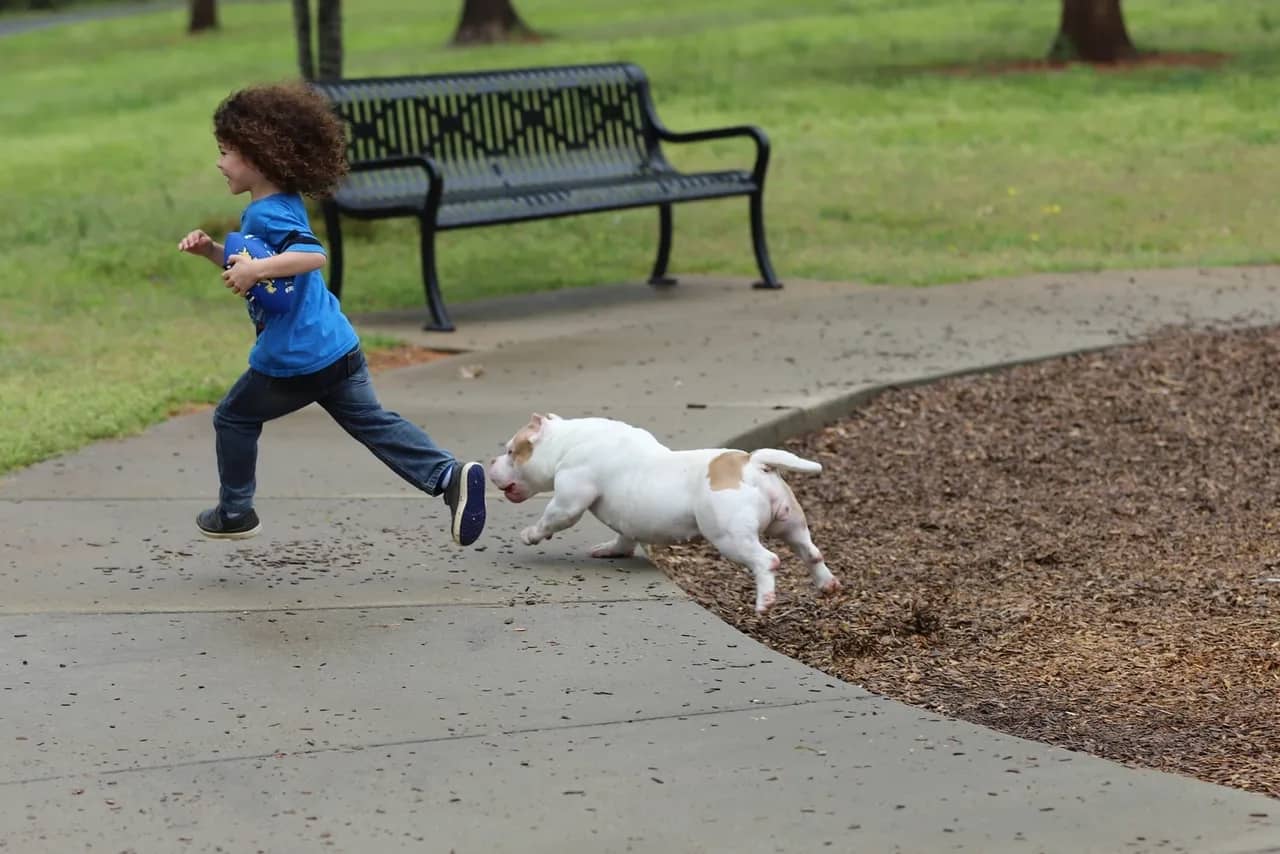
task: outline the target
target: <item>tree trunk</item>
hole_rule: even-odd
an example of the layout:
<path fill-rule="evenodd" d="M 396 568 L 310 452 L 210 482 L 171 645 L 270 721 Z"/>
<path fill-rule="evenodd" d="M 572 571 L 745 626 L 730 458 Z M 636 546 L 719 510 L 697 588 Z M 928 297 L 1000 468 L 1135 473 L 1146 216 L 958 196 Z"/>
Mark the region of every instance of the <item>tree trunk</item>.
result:
<path fill-rule="evenodd" d="M 218 28 L 216 0 L 191 0 L 188 33 L 197 33 Z"/>
<path fill-rule="evenodd" d="M 311 43 L 311 20 L 309 0 L 292 0 L 292 7 L 300 74 L 303 79 L 309 81 L 315 79 L 315 68 Z"/>
<path fill-rule="evenodd" d="M 482 44 L 509 41 L 531 41 L 539 39 L 537 34 L 523 22 L 514 8 L 512 0 L 464 0 L 461 19 L 452 41 L 454 45 Z"/>
<path fill-rule="evenodd" d="M 343 52 L 341 0 L 319 0 L 317 8 L 318 54 L 319 61 L 318 70 L 318 78 L 322 80 L 333 80 L 342 78 Z"/>
<path fill-rule="evenodd" d="M 1135 56 L 1137 52 L 1128 35 L 1121 8 L 1121 0 L 1063 0 L 1060 29 L 1050 52 L 1050 58 L 1058 60 L 1082 60 L 1090 62 L 1111 62 Z"/>

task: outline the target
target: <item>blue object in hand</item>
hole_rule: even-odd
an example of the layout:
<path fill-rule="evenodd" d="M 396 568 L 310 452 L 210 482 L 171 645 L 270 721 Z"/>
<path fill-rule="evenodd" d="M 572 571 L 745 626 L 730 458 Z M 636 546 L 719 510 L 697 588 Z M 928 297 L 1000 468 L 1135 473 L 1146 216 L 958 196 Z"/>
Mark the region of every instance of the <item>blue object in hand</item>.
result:
<path fill-rule="evenodd" d="M 288 312 L 292 306 L 295 296 L 295 281 L 293 276 L 261 280 L 249 289 L 245 298 L 254 302 L 266 311 L 275 314 L 282 314 Z M 230 259 L 234 254 L 256 259 L 271 257 L 276 254 L 265 242 L 252 234 L 237 232 L 231 232 L 226 235 L 223 264 L 224 269 L 230 266 Z"/>

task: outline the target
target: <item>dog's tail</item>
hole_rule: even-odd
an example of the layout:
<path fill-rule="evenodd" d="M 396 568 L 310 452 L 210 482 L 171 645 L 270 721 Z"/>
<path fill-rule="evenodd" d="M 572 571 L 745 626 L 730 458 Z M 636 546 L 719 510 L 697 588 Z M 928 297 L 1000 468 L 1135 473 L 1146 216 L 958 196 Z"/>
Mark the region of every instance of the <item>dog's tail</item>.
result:
<path fill-rule="evenodd" d="M 789 452 L 779 449 L 765 448 L 754 451 L 750 455 L 751 462 L 757 464 L 785 470 L 807 473 L 817 473 L 822 471 L 822 467 L 819 463 L 801 458 Z"/>

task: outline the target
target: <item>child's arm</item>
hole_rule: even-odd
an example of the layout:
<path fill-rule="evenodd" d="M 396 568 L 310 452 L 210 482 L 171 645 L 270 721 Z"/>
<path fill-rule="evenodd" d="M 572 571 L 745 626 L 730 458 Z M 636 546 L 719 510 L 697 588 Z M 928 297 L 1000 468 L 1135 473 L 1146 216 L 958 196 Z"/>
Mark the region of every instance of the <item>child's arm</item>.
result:
<path fill-rule="evenodd" d="M 234 254 L 228 261 L 230 266 L 224 271 L 222 277 L 227 286 L 242 296 L 259 281 L 299 275 L 317 270 L 324 266 L 327 260 L 323 252 L 286 252 L 266 258 L 256 259 Z"/>
<path fill-rule="evenodd" d="M 218 243 L 202 230 L 197 229 L 192 231 L 179 242 L 178 247 L 180 251 L 206 258 L 221 269 L 224 252 L 224 246 Z"/>

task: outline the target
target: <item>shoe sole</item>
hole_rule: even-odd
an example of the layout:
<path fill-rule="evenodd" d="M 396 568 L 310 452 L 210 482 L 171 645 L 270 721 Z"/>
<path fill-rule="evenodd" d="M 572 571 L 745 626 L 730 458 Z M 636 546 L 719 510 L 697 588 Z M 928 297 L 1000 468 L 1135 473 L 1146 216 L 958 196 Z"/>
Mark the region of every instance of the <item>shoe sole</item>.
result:
<path fill-rule="evenodd" d="M 260 532 L 262 526 L 260 522 L 254 527 L 245 531 L 229 532 L 214 532 L 208 531 L 202 528 L 199 529 L 204 536 L 211 539 L 231 540 L 246 539 L 255 536 Z"/>
<path fill-rule="evenodd" d="M 453 517 L 451 530 L 453 538 L 459 545 L 466 546 L 471 545 L 482 533 L 485 522 L 485 472 L 478 462 L 465 463 L 459 474 L 461 480 L 458 501 Z"/>

